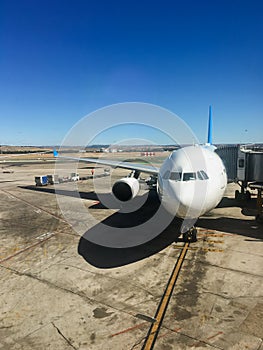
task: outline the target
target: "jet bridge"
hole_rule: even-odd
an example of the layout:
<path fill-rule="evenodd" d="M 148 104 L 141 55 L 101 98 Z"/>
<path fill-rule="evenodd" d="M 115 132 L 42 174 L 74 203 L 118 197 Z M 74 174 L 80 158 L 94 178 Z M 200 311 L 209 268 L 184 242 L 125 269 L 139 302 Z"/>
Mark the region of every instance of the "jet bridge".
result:
<path fill-rule="evenodd" d="M 247 189 L 249 184 L 256 183 L 263 183 L 263 147 L 255 145 L 245 145 L 239 147 L 238 151 L 237 168 L 237 175 L 236 182 L 240 184 L 241 188 L 241 191 L 236 191 L 235 197 L 241 200 L 244 195 L 246 199 L 250 199 L 250 193 Z"/>
<path fill-rule="evenodd" d="M 223 161 L 225 165 L 228 177 L 229 182 L 237 182 L 240 186 L 240 191 L 236 190 L 235 194 L 235 198 L 239 200 L 250 200 L 250 193 L 248 188 L 254 189 L 250 185 L 253 183 L 263 184 L 263 144 L 251 144 L 249 145 L 219 145 L 216 151 Z"/>

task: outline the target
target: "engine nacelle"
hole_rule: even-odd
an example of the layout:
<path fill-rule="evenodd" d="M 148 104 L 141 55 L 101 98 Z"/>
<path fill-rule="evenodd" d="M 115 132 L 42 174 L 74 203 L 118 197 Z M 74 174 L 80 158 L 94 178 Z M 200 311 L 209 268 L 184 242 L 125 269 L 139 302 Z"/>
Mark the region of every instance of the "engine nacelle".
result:
<path fill-rule="evenodd" d="M 125 177 L 115 182 L 112 188 L 112 191 L 115 197 L 119 200 L 124 202 L 128 201 L 132 199 L 138 194 L 139 190 L 139 182 L 136 178 L 132 177 Z"/>

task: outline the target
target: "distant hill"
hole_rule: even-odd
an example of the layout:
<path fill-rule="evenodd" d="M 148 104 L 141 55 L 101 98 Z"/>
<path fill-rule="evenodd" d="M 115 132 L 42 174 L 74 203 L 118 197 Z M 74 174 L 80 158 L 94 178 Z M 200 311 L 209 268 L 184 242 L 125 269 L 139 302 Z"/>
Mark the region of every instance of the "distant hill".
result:
<path fill-rule="evenodd" d="M 0 154 L 22 154 L 29 153 L 48 152 L 52 152 L 52 147 L 48 147 L 32 146 L 15 146 L 5 145 L 1 145 L 0 148 Z"/>

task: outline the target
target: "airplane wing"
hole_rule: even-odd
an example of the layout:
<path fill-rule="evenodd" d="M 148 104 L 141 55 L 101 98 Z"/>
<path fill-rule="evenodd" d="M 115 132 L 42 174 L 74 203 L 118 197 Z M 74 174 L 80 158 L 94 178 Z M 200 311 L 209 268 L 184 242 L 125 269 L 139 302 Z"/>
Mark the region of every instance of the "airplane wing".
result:
<path fill-rule="evenodd" d="M 158 167 L 148 165 L 132 163 L 128 162 L 117 161 L 104 159 L 84 158 L 72 157 L 63 156 L 59 155 L 57 151 L 55 149 L 53 153 L 55 157 L 59 159 L 72 160 L 80 162 L 93 163 L 110 166 L 111 167 L 116 168 L 120 168 L 142 172 L 154 175 L 158 175 L 159 171 Z"/>

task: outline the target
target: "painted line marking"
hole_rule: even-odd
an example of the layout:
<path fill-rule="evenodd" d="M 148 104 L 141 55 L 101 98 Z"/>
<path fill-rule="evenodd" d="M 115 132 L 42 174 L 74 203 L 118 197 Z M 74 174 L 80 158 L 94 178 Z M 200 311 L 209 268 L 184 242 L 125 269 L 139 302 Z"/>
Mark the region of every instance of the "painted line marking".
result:
<path fill-rule="evenodd" d="M 220 331 L 215 334 L 205 339 L 208 340 L 212 339 L 218 336 L 219 335 L 224 334 L 222 333 L 224 332 Z"/>
<path fill-rule="evenodd" d="M 197 251 L 197 250 L 201 251 L 210 252 L 224 252 L 224 249 L 213 248 L 207 247 L 191 247 L 189 248 L 188 249 L 188 250 Z M 181 248 L 183 247 L 179 246 L 174 245 L 173 248 L 176 249 L 183 249 Z"/>
<path fill-rule="evenodd" d="M 167 308 L 175 285 L 182 265 L 187 252 L 189 245 L 188 241 L 184 246 L 177 261 L 170 277 L 169 281 L 159 305 L 155 316 L 156 322 L 152 324 L 150 328 L 145 341 L 143 345 L 142 350 L 149 350 L 153 349 L 153 347 L 158 336 L 159 331 Z"/>
<path fill-rule="evenodd" d="M 21 198 L 18 196 L 12 194 L 13 197 L 18 200 L 25 203 L 30 206 L 36 209 L 46 213 L 63 222 L 69 226 L 71 227 L 71 225 L 68 221 L 57 215 L 43 208 L 37 206 L 31 203 L 26 200 Z M 7 195 L 11 195 L 10 194 L 8 191 L 1 189 L 0 190 L 1 191 Z M 72 233 L 67 233 L 68 235 L 75 236 L 79 236 L 78 234 Z M 62 231 L 61 233 L 63 233 Z"/>
<path fill-rule="evenodd" d="M 222 334 L 224 334 L 224 332 L 220 331 L 215 334 L 209 337 L 205 338 L 205 340 L 203 340 L 201 339 L 190 345 L 192 347 L 196 347 L 201 343 L 209 344 L 210 345 L 208 341 Z"/>
<path fill-rule="evenodd" d="M 144 323 L 139 324 L 132 327 L 130 327 L 121 331 L 120 331 L 109 336 L 110 337 L 114 337 L 118 335 L 120 335 L 126 333 L 130 331 L 132 331 L 136 329 L 145 327 L 148 324 L 144 322 Z"/>
<path fill-rule="evenodd" d="M 162 338 L 168 335 L 171 335 L 172 332 L 177 333 L 183 328 L 176 328 L 172 330 L 170 330 L 167 332 L 161 335 L 158 335 L 158 339 Z"/>
<path fill-rule="evenodd" d="M 0 259 L 0 264 L 1 264 L 6 261 L 26 251 L 33 248 L 38 245 L 46 241 L 55 235 L 53 234 L 49 236 L 45 238 L 44 238 L 33 244 L 18 251 L 12 255 L 11 256 L 7 256 L 7 257 L 1 260 Z"/>
<path fill-rule="evenodd" d="M 224 249 L 209 248 L 202 248 L 203 251 L 208 252 L 219 252 L 217 253 L 221 252 L 220 253 L 224 252 Z"/>

